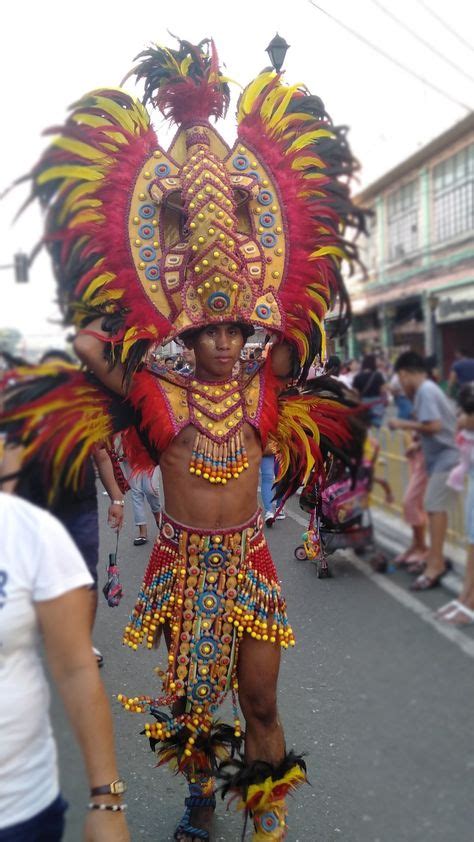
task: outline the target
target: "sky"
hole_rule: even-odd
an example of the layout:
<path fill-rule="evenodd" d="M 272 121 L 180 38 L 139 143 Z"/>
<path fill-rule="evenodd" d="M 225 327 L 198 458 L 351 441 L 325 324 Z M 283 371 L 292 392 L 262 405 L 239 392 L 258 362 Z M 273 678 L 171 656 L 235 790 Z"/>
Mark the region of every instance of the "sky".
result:
<path fill-rule="evenodd" d="M 278 30 L 291 46 L 284 63 L 288 84 L 303 83 L 322 98 L 334 122 L 350 126 L 349 141 L 362 166 L 353 192 L 357 192 L 461 119 L 474 107 L 474 6 L 462 0 L 346 0 L 316 0 L 324 14 L 307 0 L 261 2 L 242 0 L 237 4 L 213 0 L 127 3 L 121 0 L 81 0 L 73 4 L 64 0 L 43 0 L 34 4 L 8 3 L 2 9 L 0 44 L 2 151 L 0 158 L 0 193 L 34 164 L 47 143 L 41 133 L 47 127 L 63 123 L 68 106 L 88 90 L 118 84 L 132 65 L 134 56 L 153 41 L 173 47 L 172 34 L 194 42 L 212 35 L 228 77 L 245 86 L 269 61 L 264 49 Z M 29 341 L 46 344 L 61 336 L 53 277 L 47 256 L 42 253 L 33 265 L 28 285 L 14 284 L 12 269 L 1 269 L 0 327 L 17 327 Z M 22 185 L 0 201 L 0 266 L 9 265 L 18 250 L 29 252 L 41 236 L 41 218 L 38 208 L 31 208 L 12 226 L 12 219 L 29 191 Z M 448 94 L 443 96 L 370 48 L 363 38 Z M 430 51 L 383 11 L 384 7 L 442 55 L 447 61 Z M 230 143 L 234 138 L 233 104 L 224 123 L 216 125 Z M 160 115 L 152 117 L 161 144 L 166 146 L 170 135 Z M 465 46 L 447 27 L 452 28 L 473 46 Z M 139 95 L 132 80 L 125 86 L 130 93 Z M 446 27 L 427 12 L 427 7 L 446 22 Z M 240 87 L 234 85 L 234 103 Z M 358 38 L 344 27 L 357 32 Z"/>

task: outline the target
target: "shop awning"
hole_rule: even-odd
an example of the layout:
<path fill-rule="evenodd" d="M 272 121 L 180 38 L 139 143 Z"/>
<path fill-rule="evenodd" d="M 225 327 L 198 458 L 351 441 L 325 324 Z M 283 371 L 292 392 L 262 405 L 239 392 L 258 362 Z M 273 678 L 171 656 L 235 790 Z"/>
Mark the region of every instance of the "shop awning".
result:
<path fill-rule="evenodd" d="M 439 324 L 470 319 L 474 319 L 474 285 L 470 285 L 442 294 L 439 298 L 435 313 L 436 322 Z"/>

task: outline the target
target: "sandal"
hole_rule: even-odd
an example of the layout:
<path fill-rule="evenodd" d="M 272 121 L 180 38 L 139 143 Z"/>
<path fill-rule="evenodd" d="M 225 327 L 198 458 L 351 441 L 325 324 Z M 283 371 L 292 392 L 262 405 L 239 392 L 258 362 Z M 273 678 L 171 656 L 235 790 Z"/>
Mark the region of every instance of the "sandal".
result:
<path fill-rule="evenodd" d="M 180 835 L 186 835 L 197 840 L 203 840 L 206 842 L 210 839 L 209 832 L 202 828 L 198 828 L 191 824 L 190 820 L 192 811 L 197 807 L 215 809 L 216 805 L 216 800 L 214 795 L 207 797 L 202 795 L 202 790 L 199 784 L 189 784 L 190 795 L 185 800 L 185 811 L 174 833 L 173 839 L 178 840 Z"/>
<path fill-rule="evenodd" d="M 104 659 L 102 654 L 97 648 L 93 646 L 92 649 L 93 654 L 96 659 L 97 665 L 100 669 L 102 667 L 104 663 Z"/>
<path fill-rule="evenodd" d="M 425 591 L 439 586 L 442 579 L 450 569 L 451 565 L 446 564 L 445 569 L 441 573 L 434 576 L 429 576 L 424 573 L 418 576 L 416 580 L 411 585 L 410 589 L 414 591 Z"/>
<path fill-rule="evenodd" d="M 438 617 L 440 621 L 455 625 L 469 625 L 474 624 L 474 610 L 470 609 L 458 600 L 454 600 L 452 604 L 451 610 L 446 612 Z"/>
<path fill-rule="evenodd" d="M 435 612 L 435 617 L 438 619 L 442 617 L 446 614 L 450 613 L 460 604 L 458 599 L 454 599 L 443 605 Z"/>
<path fill-rule="evenodd" d="M 405 568 L 407 572 L 413 575 L 419 575 L 423 573 L 425 569 L 426 565 L 426 561 L 420 557 L 416 560 L 411 561 L 406 563 Z"/>

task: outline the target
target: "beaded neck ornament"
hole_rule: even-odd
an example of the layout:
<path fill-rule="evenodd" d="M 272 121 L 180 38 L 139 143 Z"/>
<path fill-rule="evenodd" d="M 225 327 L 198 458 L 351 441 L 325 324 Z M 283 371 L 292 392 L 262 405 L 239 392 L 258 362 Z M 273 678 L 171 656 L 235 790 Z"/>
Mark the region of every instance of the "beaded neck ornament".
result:
<path fill-rule="evenodd" d="M 245 420 L 245 406 L 244 397 L 238 380 L 234 379 L 226 383 L 204 384 L 196 380 L 192 380 L 188 398 L 188 405 L 190 413 L 190 422 L 196 429 L 196 433 L 189 470 L 191 474 L 202 477 L 212 483 L 226 484 L 230 478 L 237 479 L 249 465 L 243 438 L 242 426 Z"/>

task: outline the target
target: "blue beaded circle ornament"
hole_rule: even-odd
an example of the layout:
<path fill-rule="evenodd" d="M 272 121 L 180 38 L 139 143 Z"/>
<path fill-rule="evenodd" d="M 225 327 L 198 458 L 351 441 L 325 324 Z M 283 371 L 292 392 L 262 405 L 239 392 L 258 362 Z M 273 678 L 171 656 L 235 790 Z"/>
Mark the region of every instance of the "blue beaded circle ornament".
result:
<path fill-rule="evenodd" d="M 277 242 L 277 238 L 275 234 L 269 232 L 262 235 L 260 239 L 262 245 L 266 248 L 273 248 Z"/>
<path fill-rule="evenodd" d="M 224 312 L 230 305 L 230 297 L 226 293 L 222 292 L 213 292 L 207 300 L 207 304 L 210 309 L 215 312 L 218 313 Z"/>
<path fill-rule="evenodd" d="M 146 263 L 151 262 L 155 260 L 157 256 L 156 249 L 149 246 L 144 246 L 139 250 L 140 259 Z"/>
<path fill-rule="evenodd" d="M 167 176 L 170 172 L 170 166 L 165 163 L 161 163 L 156 165 L 154 170 L 157 177 L 162 178 Z"/>
<path fill-rule="evenodd" d="M 275 219 L 274 215 L 269 212 L 264 212 L 259 218 L 260 225 L 266 228 L 271 228 L 275 223 Z"/>
<path fill-rule="evenodd" d="M 160 276 L 160 271 L 158 265 L 153 265 L 148 267 L 145 271 L 145 275 L 147 279 L 151 281 L 155 281 L 159 280 Z"/>
<path fill-rule="evenodd" d="M 264 832 L 268 833 L 275 832 L 279 828 L 280 824 L 278 816 L 275 812 L 269 811 L 259 816 L 259 822 L 261 827 Z"/>
<path fill-rule="evenodd" d="M 149 219 L 153 218 L 155 211 L 155 207 L 151 204 L 144 204 L 139 207 L 138 212 L 139 216 L 143 219 Z"/>
<path fill-rule="evenodd" d="M 149 239 L 153 238 L 154 234 L 154 229 L 152 225 L 145 223 L 139 226 L 138 232 L 139 236 L 143 239 Z"/>
<path fill-rule="evenodd" d="M 243 171 L 249 167 L 249 161 L 247 157 L 243 155 L 237 155 L 233 160 L 233 165 L 236 170 Z"/>
<path fill-rule="evenodd" d="M 224 566 L 227 559 L 227 555 L 225 551 L 220 548 L 215 548 L 206 552 L 203 560 L 206 567 L 212 569 L 218 569 Z"/>
<path fill-rule="evenodd" d="M 255 312 L 259 319 L 265 320 L 269 319 L 271 315 L 270 307 L 264 304 L 257 305 Z"/>
<path fill-rule="evenodd" d="M 273 195 L 270 191 L 266 190 L 261 190 L 258 196 L 258 199 L 259 203 L 265 206 L 271 204 L 273 200 Z"/>

